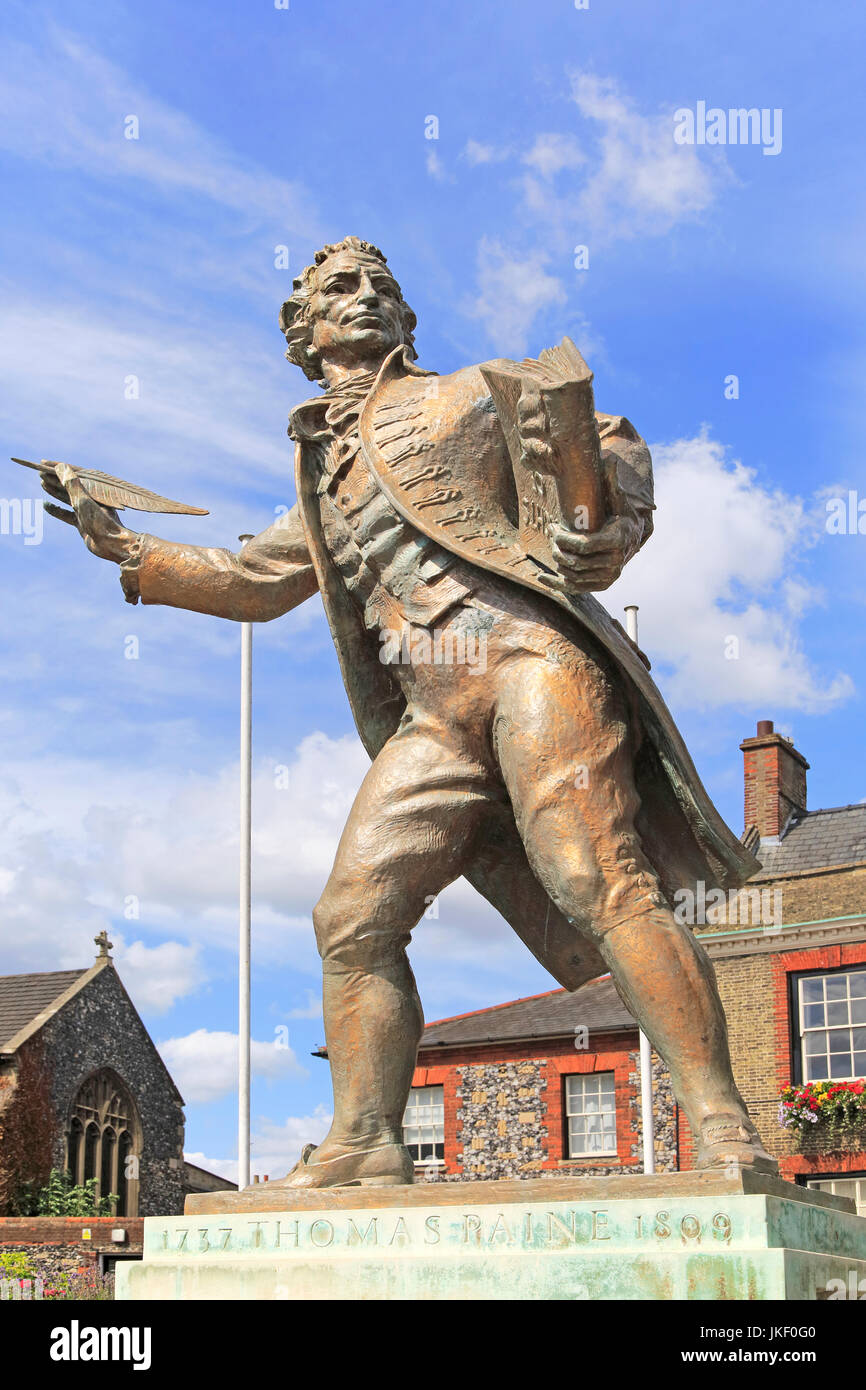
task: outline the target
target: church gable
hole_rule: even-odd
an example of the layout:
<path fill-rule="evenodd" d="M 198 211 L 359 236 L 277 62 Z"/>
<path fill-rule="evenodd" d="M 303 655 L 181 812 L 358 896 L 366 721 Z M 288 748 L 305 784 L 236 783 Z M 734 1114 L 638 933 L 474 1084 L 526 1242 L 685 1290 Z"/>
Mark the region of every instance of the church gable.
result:
<path fill-rule="evenodd" d="M 98 1196 L 118 1192 L 123 1215 L 131 1216 L 183 1210 L 183 1101 L 107 954 L 107 941 L 101 941 L 101 954 L 90 971 L 57 973 L 40 977 L 12 977 L 0 983 L 0 1022 L 19 1028 L 0 1048 L 0 1178 L 5 1170 L 5 1204 L 9 1203 L 15 1182 L 36 1175 L 42 1182 L 49 1168 L 68 1169 L 77 1182 L 96 1177 Z M 47 1112 L 51 1123 L 32 1124 L 29 1118 Z M 33 1017 L 20 1024 L 29 1011 Z"/>

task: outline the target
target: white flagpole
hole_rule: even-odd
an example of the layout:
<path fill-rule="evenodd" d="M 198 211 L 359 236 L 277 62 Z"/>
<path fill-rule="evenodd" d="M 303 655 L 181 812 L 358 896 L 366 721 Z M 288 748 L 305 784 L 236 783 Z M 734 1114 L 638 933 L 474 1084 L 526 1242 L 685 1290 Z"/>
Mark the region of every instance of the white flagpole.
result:
<path fill-rule="evenodd" d="M 239 997 L 238 1048 L 239 1072 L 238 1113 L 238 1188 L 242 1189 L 250 1185 L 250 959 L 251 937 L 251 754 L 252 732 L 252 623 L 244 621 L 241 625 L 240 758 L 240 848 L 239 871 Z M 253 537 L 245 534 L 238 537 L 243 543 Z"/>
<path fill-rule="evenodd" d="M 641 1101 L 641 1124 L 644 1156 L 643 1165 L 645 1174 L 655 1173 L 654 1118 L 651 1043 L 642 1030 L 640 1030 L 640 1079 Z M 625 609 L 627 634 L 637 645 L 638 638 L 637 605 L 627 605 Z"/>

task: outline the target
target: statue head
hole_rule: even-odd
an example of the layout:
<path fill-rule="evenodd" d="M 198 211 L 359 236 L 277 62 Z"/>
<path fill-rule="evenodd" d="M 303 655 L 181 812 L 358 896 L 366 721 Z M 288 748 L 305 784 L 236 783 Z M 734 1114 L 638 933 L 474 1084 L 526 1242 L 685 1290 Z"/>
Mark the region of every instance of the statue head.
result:
<path fill-rule="evenodd" d="M 335 361 L 344 366 L 376 365 L 401 341 L 413 351 L 416 316 L 403 298 L 400 287 L 388 267 L 384 254 L 373 244 L 350 236 L 339 243 L 326 245 L 293 282 L 293 294 L 282 306 L 279 322 L 288 344 L 286 357 L 301 368 L 309 379 L 319 382 L 325 373 L 324 362 Z"/>

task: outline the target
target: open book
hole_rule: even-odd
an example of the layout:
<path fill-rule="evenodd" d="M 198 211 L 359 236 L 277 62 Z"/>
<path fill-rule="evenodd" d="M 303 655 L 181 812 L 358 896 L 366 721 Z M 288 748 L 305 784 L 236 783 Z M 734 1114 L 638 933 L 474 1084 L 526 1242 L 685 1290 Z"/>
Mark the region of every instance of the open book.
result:
<path fill-rule="evenodd" d="M 588 532 L 597 530 L 604 520 L 604 508 L 600 444 L 595 415 L 591 372 L 572 340 L 565 336 L 559 346 L 541 351 L 539 358 L 480 368 L 502 425 L 515 476 L 519 510 L 518 524 L 521 542 L 528 555 L 555 570 L 548 534 L 553 523 Z"/>

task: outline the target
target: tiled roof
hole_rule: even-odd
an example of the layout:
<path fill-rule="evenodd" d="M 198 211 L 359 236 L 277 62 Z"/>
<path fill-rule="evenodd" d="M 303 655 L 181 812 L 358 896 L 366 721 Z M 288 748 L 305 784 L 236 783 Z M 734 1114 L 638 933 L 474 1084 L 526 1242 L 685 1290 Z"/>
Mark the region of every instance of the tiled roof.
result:
<path fill-rule="evenodd" d="M 0 1049 L 85 974 L 86 970 L 67 971 L 0 977 Z"/>
<path fill-rule="evenodd" d="M 459 1016 L 430 1023 L 425 1029 L 419 1046 L 422 1051 L 440 1046 L 535 1038 L 558 1037 L 572 1034 L 578 1024 L 599 1031 L 635 1028 L 636 1023 L 617 995 L 610 977 L 606 976 L 588 983 L 573 993 L 560 989 Z"/>
<path fill-rule="evenodd" d="M 866 861 L 866 803 L 804 812 L 790 826 L 779 844 L 763 843 L 754 850 L 762 865 L 762 877 L 782 875 L 786 873 L 812 870 Z"/>

